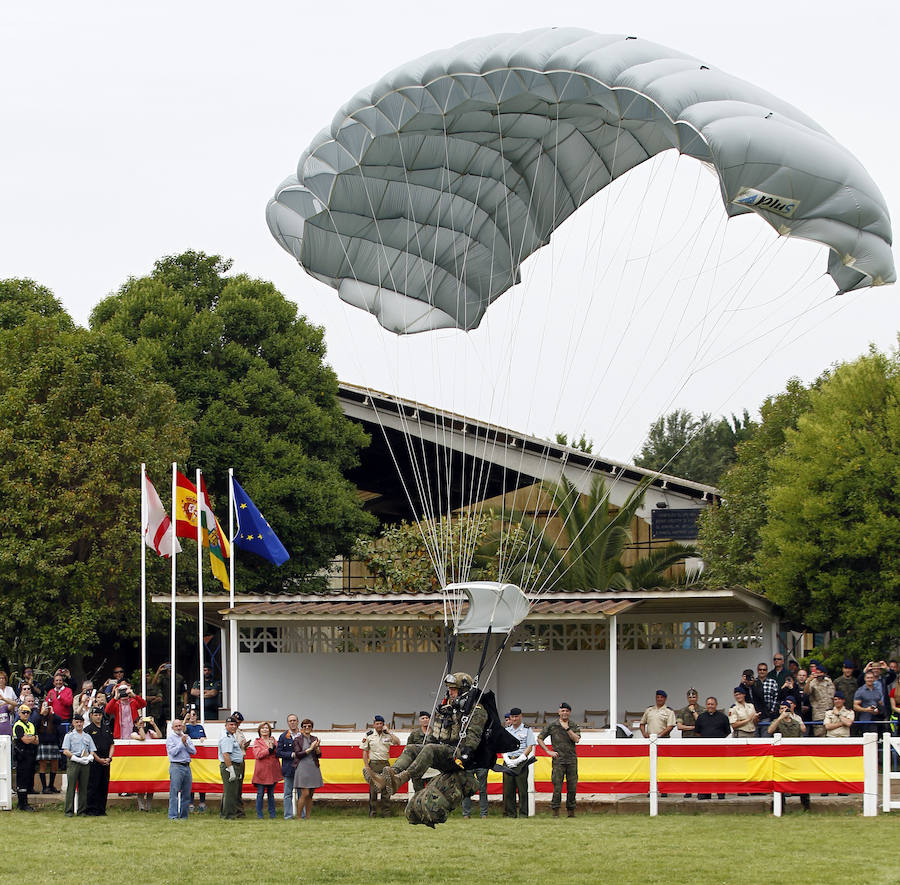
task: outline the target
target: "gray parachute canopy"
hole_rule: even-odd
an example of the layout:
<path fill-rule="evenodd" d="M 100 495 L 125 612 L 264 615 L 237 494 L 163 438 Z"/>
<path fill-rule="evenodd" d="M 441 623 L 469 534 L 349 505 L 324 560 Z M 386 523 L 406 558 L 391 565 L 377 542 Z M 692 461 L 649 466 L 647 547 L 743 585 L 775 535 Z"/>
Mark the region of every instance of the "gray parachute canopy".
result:
<path fill-rule="evenodd" d="M 773 95 L 678 52 L 635 38 L 561 28 L 484 37 L 411 61 L 353 97 L 299 159 L 297 172 L 282 183 L 267 207 L 267 220 L 274 237 L 310 274 L 334 287 L 343 300 L 374 313 L 383 326 L 400 334 L 444 327 L 476 328 L 490 303 L 518 281 L 520 263 L 543 245 L 561 223 L 612 180 L 662 151 L 673 149 L 704 162 L 717 173 L 727 214 L 757 213 L 779 232 L 829 245 L 828 270 L 841 292 L 894 281 L 890 219 L 883 197 L 861 164 L 814 121 Z"/>

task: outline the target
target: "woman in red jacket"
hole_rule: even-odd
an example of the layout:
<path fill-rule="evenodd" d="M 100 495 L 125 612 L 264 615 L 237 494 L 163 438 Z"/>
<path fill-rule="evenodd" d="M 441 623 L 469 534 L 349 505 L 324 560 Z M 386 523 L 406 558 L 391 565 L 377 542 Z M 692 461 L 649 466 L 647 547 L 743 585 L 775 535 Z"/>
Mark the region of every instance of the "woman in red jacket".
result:
<path fill-rule="evenodd" d="M 133 731 L 136 731 L 139 720 L 139 712 L 146 707 L 146 702 L 142 697 L 135 695 L 128 681 L 121 681 L 115 687 L 112 697 L 105 707 L 106 714 L 114 717 L 114 739 L 129 739 Z"/>
<path fill-rule="evenodd" d="M 276 817 L 276 809 L 274 793 L 275 785 L 282 779 L 281 762 L 276 753 L 276 741 L 272 736 L 270 724 L 263 722 L 258 727 L 258 738 L 253 741 L 250 749 L 255 760 L 254 773 L 252 779 L 257 788 L 256 807 L 257 818 L 263 819 L 263 797 L 266 793 L 268 797 L 268 808 L 270 820 Z"/>

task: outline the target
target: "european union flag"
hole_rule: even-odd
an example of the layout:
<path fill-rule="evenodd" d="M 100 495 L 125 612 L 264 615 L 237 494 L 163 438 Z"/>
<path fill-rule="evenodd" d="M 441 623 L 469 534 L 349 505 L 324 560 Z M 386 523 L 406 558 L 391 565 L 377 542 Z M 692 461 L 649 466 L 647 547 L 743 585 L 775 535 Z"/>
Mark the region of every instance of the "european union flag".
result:
<path fill-rule="evenodd" d="M 286 549 L 253 502 L 237 481 L 232 476 L 233 496 L 238 524 L 238 533 L 232 541 L 237 548 L 255 553 L 266 559 L 278 567 L 290 558 Z"/>

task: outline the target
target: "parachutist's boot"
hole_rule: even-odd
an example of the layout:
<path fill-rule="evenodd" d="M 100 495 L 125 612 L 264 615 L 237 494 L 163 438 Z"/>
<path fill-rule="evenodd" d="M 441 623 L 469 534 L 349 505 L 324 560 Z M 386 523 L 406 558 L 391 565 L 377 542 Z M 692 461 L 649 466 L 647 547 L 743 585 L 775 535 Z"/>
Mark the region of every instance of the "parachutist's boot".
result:
<path fill-rule="evenodd" d="M 397 772 L 392 765 L 384 771 L 390 779 L 391 785 L 391 792 L 395 793 L 411 778 L 408 771 Z"/>
<path fill-rule="evenodd" d="M 363 774 L 366 781 L 380 791 L 385 789 L 387 782 L 384 773 L 380 774 L 375 773 L 372 769 L 367 766 L 365 766 L 363 770 Z"/>

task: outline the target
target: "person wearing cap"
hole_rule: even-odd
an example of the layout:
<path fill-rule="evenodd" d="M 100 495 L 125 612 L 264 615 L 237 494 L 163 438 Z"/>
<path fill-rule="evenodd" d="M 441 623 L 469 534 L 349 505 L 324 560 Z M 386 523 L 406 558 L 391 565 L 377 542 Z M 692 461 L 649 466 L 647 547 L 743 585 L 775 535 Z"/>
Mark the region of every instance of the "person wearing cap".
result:
<path fill-rule="evenodd" d="M 792 696 L 788 696 L 780 703 L 779 714 L 767 727 L 767 735 L 773 735 L 777 733 L 786 738 L 799 738 L 806 734 L 807 730 L 806 724 L 794 711 L 796 704 L 796 699 Z"/>
<path fill-rule="evenodd" d="M 224 733 L 218 742 L 218 758 L 223 789 L 220 817 L 229 820 L 238 818 L 238 796 L 242 786 L 242 780 L 238 779 L 236 768 L 238 764 L 242 764 L 244 760 L 244 751 L 235 735 L 239 723 L 232 715 L 226 719 Z"/>
<path fill-rule="evenodd" d="M 87 792 L 90 772 L 89 766 L 96 753 L 96 746 L 91 736 L 84 732 L 84 720 L 82 714 L 75 714 L 72 719 L 73 730 L 66 733 L 62 747 L 62 751 L 67 760 L 67 785 L 65 803 L 65 815 L 70 818 L 75 812 L 75 798 L 77 789 L 78 801 L 78 815 L 84 814 L 87 806 Z"/>
<path fill-rule="evenodd" d="M 735 701 L 729 711 L 728 716 L 735 737 L 746 738 L 755 737 L 759 715 L 752 704 L 747 702 L 747 686 L 743 683 L 736 686 L 733 692 Z"/>
<path fill-rule="evenodd" d="M 834 683 L 835 691 L 840 691 L 844 694 L 846 708 L 852 708 L 852 700 L 856 691 L 859 686 L 859 682 L 854 674 L 855 664 L 851 659 L 848 658 L 843 660 L 842 667 L 842 673 L 834 679 Z"/>
<path fill-rule="evenodd" d="M 565 780 L 567 793 L 566 800 L 567 817 L 574 817 L 575 813 L 578 773 L 576 744 L 581 740 L 580 726 L 570 722 L 571 706 L 564 700 L 560 705 L 557 719 L 546 724 L 538 736 L 537 743 L 551 758 L 551 778 L 553 789 L 550 806 L 553 817 L 558 817 L 561 805 L 562 784 Z M 549 738 L 552 749 L 544 742 Z"/>
<path fill-rule="evenodd" d="M 17 809 L 21 811 L 33 812 L 34 808 L 28 803 L 28 794 L 32 789 L 33 785 L 38 746 L 39 741 L 34 723 L 30 719 L 32 711 L 28 704 L 20 704 L 17 712 L 18 718 L 13 724 L 12 730 L 13 744 L 13 752 L 16 764 L 16 781 Z"/>
<path fill-rule="evenodd" d="M 640 722 L 640 732 L 645 739 L 654 734 L 658 738 L 666 738 L 676 726 L 675 712 L 667 704 L 667 691 L 658 688 L 655 693 L 655 704 L 645 709 Z"/>
<path fill-rule="evenodd" d="M 696 730 L 696 720 L 701 711 L 698 705 L 698 693 L 696 688 L 690 687 L 686 693 L 686 706 L 676 712 L 676 726 L 681 732 L 683 738 L 693 738 L 697 737 Z"/>
<path fill-rule="evenodd" d="M 816 722 L 820 722 L 824 720 L 825 713 L 832 708 L 835 689 L 834 684 L 818 660 L 811 660 L 806 690 L 811 708 L 811 719 Z M 812 736 L 819 737 L 824 737 L 826 733 L 824 725 L 816 724 L 811 726 Z"/>
<path fill-rule="evenodd" d="M 242 818 L 246 816 L 244 806 L 243 793 L 242 789 L 245 775 L 245 759 L 234 764 L 240 786 L 237 793 L 237 817 Z M 238 723 L 238 727 L 235 732 L 235 736 L 246 756 L 250 746 L 251 742 L 242 730 L 241 726 L 244 720 L 243 714 L 238 711 L 233 711 L 231 717 Z"/>
<path fill-rule="evenodd" d="M 203 720 L 215 720 L 219 718 L 219 699 L 221 692 L 221 682 L 213 677 L 209 664 L 203 664 Z M 200 682 L 198 678 L 194 683 L 189 693 L 191 702 L 200 703 Z"/>
<path fill-rule="evenodd" d="M 83 730 L 93 739 L 96 749 L 94 757 L 89 767 L 89 774 L 84 815 L 89 816 L 106 816 L 106 811 L 111 765 L 115 747 L 113 731 L 105 717 L 102 707 L 93 707 L 89 713 L 89 721 Z"/>
<path fill-rule="evenodd" d="M 509 749 L 510 736 L 504 730 L 488 730 L 490 717 L 471 676 L 461 671 L 446 676 L 447 694 L 438 708 L 439 715 L 432 720 L 430 732 L 424 744 L 405 747 L 399 758 L 379 775 L 368 771 L 367 780 L 382 789 L 388 779 L 392 793 L 397 793 L 400 787 L 413 777 L 422 777 L 429 768 L 435 768 L 443 777 L 436 777 L 407 804 L 406 815 L 410 823 L 443 822 L 449 813 L 478 790 L 475 773 L 479 769 L 478 762 L 490 757 L 493 765 L 498 753 Z M 483 745 L 484 737 L 490 738 L 490 743 Z"/>
<path fill-rule="evenodd" d="M 419 722 L 418 726 L 412 729 L 406 742 L 406 746 L 410 746 L 423 745 L 427 737 L 430 726 L 431 716 L 428 711 L 421 710 L 418 717 Z M 417 792 L 425 787 L 427 780 L 423 778 L 417 777 L 412 779 L 413 786 L 413 790 Z"/>
<path fill-rule="evenodd" d="M 520 743 L 517 750 L 502 754 L 506 766 L 512 770 L 515 774 L 503 773 L 503 787 L 504 817 L 529 817 L 528 790 L 528 760 L 535 753 L 536 740 L 532 729 L 522 723 L 522 709 L 514 706 L 509 712 L 511 725 L 506 730 Z"/>
<path fill-rule="evenodd" d="M 806 723 L 794 712 L 796 705 L 796 699 L 792 696 L 787 696 L 781 703 L 779 707 L 779 715 L 768 725 L 767 730 L 768 735 L 780 734 L 785 738 L 801 738 L 807 731 Z M 807 811 L 810 809 L 810 797 L 808 793 L 800 793 L 799 796 L 802 808 Z M 792 795 L 788 793 L 785 798 Z"/>
<path fill-rule="evenodd" d="M 698 693 L 696 689 L 692 687 L 686 691 L 686 706 L 676 712 L 676 726 L 681 733 L 682 738 L 688 739 L 698 737 L 696 730 L 696 723 L 697 717 L 700 713 L 698 705 Z M 683 798 L 690 798 L 692 793 L 685 793 Z"/>
<path fill-rule="evenodd" d="M 831 738 L 850 737 L 852 727 L 855 717 L 854 711 L 846 707 L 846 697 L 843 691 L 836 689 L 834 695 L 832 709 L 824 713 L 824 725 L 826 736 Z"/>
<path fill-rule="evenodd" d="M 386 782 L 382 785 L 377 778 L 371 778 L 373 773 L 378 777 L 390 764 L 390 747 L 400 743 L 399 738 L 390 732 L 382 715 L 375 715 L 372 729 L 367 730 L 359 746 L 362 751 L 363 765 L 363 772 L 369 784 L 369 817 L 376 817 L 379 807 L 383 816 L 389 816 L 391 791 Z"/>

